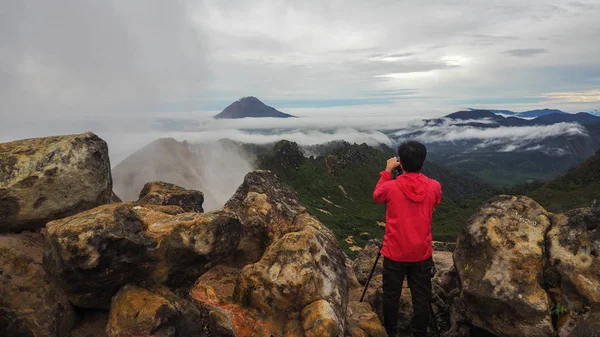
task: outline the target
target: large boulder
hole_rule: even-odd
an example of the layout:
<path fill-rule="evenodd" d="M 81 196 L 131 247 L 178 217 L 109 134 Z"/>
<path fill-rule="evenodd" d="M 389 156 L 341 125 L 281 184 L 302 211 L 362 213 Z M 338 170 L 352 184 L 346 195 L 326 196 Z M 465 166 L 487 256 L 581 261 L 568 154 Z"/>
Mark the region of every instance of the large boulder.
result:
<path fill-rule="evenodd" d="M 237 213 L 243 221 L 245 230 L 240 249 L 246 253 L 258 248 L 260 253 L 245 262 L 258 258 L 257 262 L 244 267 L 235 288 L 234 301 L 247 307 L 254 308 L 280 322 L 286 322 L 284 331 L 301 331 L 306 337 L 325 332 L 324 336 L 343 336 L 345 329 L 345 316 L 348 293 L 348 279 L 344 256 L 338 243 L 331 231 L 307 213 L 306 209 L 300 204 L 296 193 L 269 171 L 256 171 L 248 174 L 243 184 L 230 201 L 224 207 Z M 317 328 L 318 322 L 327 322 L 326 331 Z M 267 247 L 263 255 L 260 250 Z"/>
<path fill-rule="evenodd" d="M 589 208 L 573 210 L 565 214 L 556 215 L 553 220 L 553 227 L 548 233 L 547 240 L 549 249 L 548 256 L 550 264 L 560 275 L 560 287 L 565 291 L 569 291 L 569 298 L 578 298 L 585 303 L 600 303 L 600 209 L 593 210 Z"/>
<path fill-rule="evenodd" d="M 356 277 L 362 286 L 366 283 L 375 262 L 382 245 L 381 240 L 377 239 L 370 239 L 366 244 L 364 248 L 357 255 L 354 261 L 353 266 Z M 381 274 L 383 269 L 383 256 L 380 256 L 376 267 L 374 271 L 373 276 Z"/>
<path fill-rule="evenodd" d="M 204 201 L 204 196 L 202 192 L 188 189 L 169 183 L 158 181 L 146 183 L 140 193 L 138 204 L 143 205 L 172 205 L 181 207 L 186 212 L 203 212 L 202 205 Z"/>
<path fill-rule="evenodd" d="M 176 295 L 168 289 L 163 287 L 153 288 L 147 288 L 127 285 L 116 294 L 111 304 L 108 324 L 106 330 L 108 337 L 150 336 L 163 337 L 190 336 L 207 336 L 204 330 L 207 324 L 206 316 L 190 301 Z"/>
<path fill-rule="evenodd" d="M 0 144 L 0 232 L 15 231 L 42 228 L 49 221 L 78 213 L 113 201 L 111 170 L 107 144 L 92 132 L 83 134 L 29 139 Z"/>
<path fill-rule="evenodd" d="M 75 322 L 76 315 L 64 292 L 54 286 L 46 274 L 42 266 L 42 255 L 43 239 L 40 233 L 24 233 L 20 234 L 8 234 L 0 235 L 0 336 L 19 336 L 60 337 L 67 336 Z"/>
<path fill-rule="evenodd" d="M 550 228 L 550 214 L 534 201 L 526 197 L 500 196 L 490 200 L 478 210 L 458 236 L 457 245 L 454 255 L 455 266 L 461 282 L 462 291 L 460 301 L 466 309 L 466 315 L 473 325 L 499 336 L 508 337 L 512 336 L 537 337 L 555 336 L 551 316 L 551 301 L 544 288 L 543 270 L 545 263 L 545 234 Z"/>
<path fill-rule="evenodd" d="M 546 236 L 548 265 L 545 271 L 546 282 L 554 302 L 553 313 L 557 319 L 559 334 L 562 337 L 568 336 L 572 330 L 576 327 L 586 314 L 588 306 L 595 303 L 600 305 L 600 209 L 593 209 L 585 208 L 573 210 L 565 214 L 561 214 L 553 216 L 552 227 Z"/>
<path fill-rule="evenodd" d="M 261 257 L 268 246 L 283 235 L 300 229 L 293 219 L 298 215 L 307 212 L 306 208 L 299 202 L 297 193 L 288 185 L 282 182 L 279 178 L 269 171 L 254 171 L 246 175 L 243 183 L 238 189 L 232 198 L 225 204 L 224 209 L 229 210 L 236 213 L 242 221 L 244 234 L 236 254 L 235 263 L 242 265 L 257 262 Z"/>
<path fill-rule="evenodd" d="M 314 228 L 310 227 L 305 230 L 298 232 L 289 233 L 269 247 L 260 261 L 244 268 L 234 294 L 234 300 L 245 306 L 255 308 L 268 315 L 284 320 L 296 313 L 301 311 L 308 305 L 319 300 L 326 300 L 331 310 L 318 310 L 317 312 L 329 315 L 320 319 L 336 322 L 337 327 L 335 331 L 340 333 L 344 331 L 344 320 L 348 289 L 347 278 L 343 258 L 339 249 L 326 235 Z"/>
<path fill-rule="evenodd" d="M 191 286 L 200 275 L 234 252 L 241 236 L 241 224 L 235 214 L 222 211 L 206 213 L 186 213 L 171 215 L 128 203 L 122 203 L 101 206 L 76 215 L 48 223 L 47 228 L 44 267 L 67 292 L 71 301 L 77 306 L 87 308 L 108 308 L 112 296 L 125 284 L 146 281 L 166 284 L 173 287 Z"/>

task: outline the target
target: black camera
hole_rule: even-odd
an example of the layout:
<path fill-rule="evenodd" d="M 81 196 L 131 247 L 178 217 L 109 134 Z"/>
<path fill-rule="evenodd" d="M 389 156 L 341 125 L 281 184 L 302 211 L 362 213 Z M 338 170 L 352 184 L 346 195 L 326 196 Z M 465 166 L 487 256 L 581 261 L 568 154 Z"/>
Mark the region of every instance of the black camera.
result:
<path fill-rule="evenodd" d="M 393 169 L 393 173 L 394 179 L 402 174 L 402 170 L 400 166 L 397 167 Z M 400 162 L 400 158 L 397 156 L 395 157 L 394 158 L 399 162 Z"/>

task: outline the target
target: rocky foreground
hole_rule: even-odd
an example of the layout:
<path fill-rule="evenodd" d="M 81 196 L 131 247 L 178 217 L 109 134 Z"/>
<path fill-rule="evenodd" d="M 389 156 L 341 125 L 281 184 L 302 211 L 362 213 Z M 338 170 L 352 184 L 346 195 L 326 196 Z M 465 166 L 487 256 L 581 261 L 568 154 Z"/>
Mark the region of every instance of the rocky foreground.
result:
<path fill-rule="evenodd" d="M 365 302 L 358 302 L 381 242 L 371 240 L 353 262 L 343 253 L 333 233 L 309 213 L 299 201 L 296 193 L 268 170 L 248 173 L 242 185 L 221 210 L 203 213 L 203 193 L 162 182 L 149 182 L 141 191 L 139 201 L 122 203 L 113 193 L 107 144 L 94 134 L 87 134 L 33 139 L 0 144 L 0 336 L 96 337 L 101 336 L 288 336 L 385 337 L 381 323 L 382 279 L 380 264 L 369 286 Z M 498 196 L 481 207 L 460 233 L 454 252 L 434 251 L 437 273 L 432 279 L 434 294 L 432 308 L 435 320 L 430 332 L 432 336 L 466 336 L 587 337 L 600 336 L 600 209 L 577 209 L 564 214 L 551 214 L 529 198 L 518 196 Z M 405 331 L 410 323 L 411 301 L 407 285 L 401 299 L 399 327 Z"/>

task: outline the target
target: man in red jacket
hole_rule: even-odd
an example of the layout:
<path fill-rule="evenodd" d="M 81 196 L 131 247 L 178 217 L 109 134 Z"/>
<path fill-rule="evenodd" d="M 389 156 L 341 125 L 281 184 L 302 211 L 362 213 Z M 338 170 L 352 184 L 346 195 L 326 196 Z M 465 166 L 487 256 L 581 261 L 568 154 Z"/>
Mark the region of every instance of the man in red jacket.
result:
<path fill-rule="evenodd" d="M 375 188 L 373 197 L 376 202 L 387 204 L 385 233 L 381 252 L 384 257 L 383 268 L 383 309 L 384 325 L 388 336 L 396 336 L 400 296 L 405 275 L 410 286 L 413 308 L 413 316 L 411 322 L 411 332 L 413 337 L 426 337 L 429 322 L 431 291 L 431 272 L 434 265 L 432 258 L 432 240 L 431 225 L 434 208 L 441 202 L 442 195 L 440 183 L 420 173 L 427 154 L 426 146 L 418 142 L 410 141 L 400 145 L 398 149 L 398 157 L 389 159 L 385 171 L 380 172 L 380 178 Z M 396 179 L 392 180 L 392 171 L 400 167 L 403 173 Z"/>

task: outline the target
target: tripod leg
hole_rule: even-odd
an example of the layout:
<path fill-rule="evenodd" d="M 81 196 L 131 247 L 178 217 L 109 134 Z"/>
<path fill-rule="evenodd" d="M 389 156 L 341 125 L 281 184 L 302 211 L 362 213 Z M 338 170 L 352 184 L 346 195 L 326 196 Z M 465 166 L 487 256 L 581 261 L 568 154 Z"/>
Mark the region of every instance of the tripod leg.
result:
<path fill-rule="evenodd" d="M 371 270 L 370 274 L 366 283 L 361 297 L 359 302 L 363 302 L 364 297 L 368 288 L 368 286 L 372 277 L 376 267 L 379 259 L 381 255 L 381 252 L 379 251 L 374 264 Z"/>

